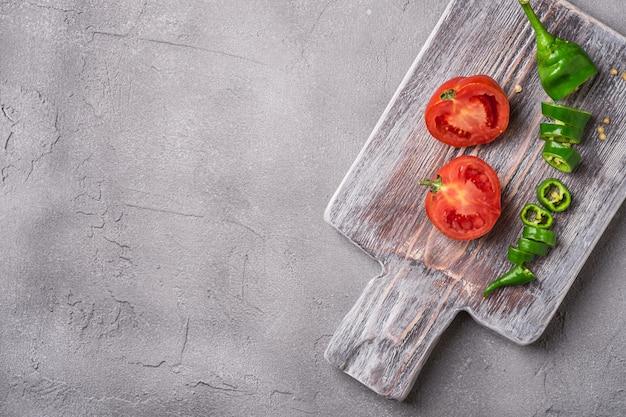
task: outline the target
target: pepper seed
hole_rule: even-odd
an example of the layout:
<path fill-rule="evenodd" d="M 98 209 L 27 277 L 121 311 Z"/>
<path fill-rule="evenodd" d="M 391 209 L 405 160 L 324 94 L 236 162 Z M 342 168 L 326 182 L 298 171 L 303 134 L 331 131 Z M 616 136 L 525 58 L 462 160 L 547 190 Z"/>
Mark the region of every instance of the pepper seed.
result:
<path fill-rule="evenodd" d="M 597 127 L 597 130 L 598 134 L 603 134 L 605 131 L 604 126 L 601 126 L 601 125 Z"/>
<path fill-rule="evenodd" d="M 608 124 L 606 125 L 610 124 L 610 118 L 606 117 L 604 118 L 602 119 L 604 120 L 602 120 L 604 124 Z"/>
<path fill-rule="evenodd" d="M 607 138 L 606 134 L 602 133 L 600 134 L 599 135 L 599 139 L 603 141 L 607 139 Z"/>
<path fill-rule="evenodd" d="M 614 76 L 618 75 L 618 70 L 615 68 L 611 68 L 609 72 L 610 74 L 610 75 Z"/>

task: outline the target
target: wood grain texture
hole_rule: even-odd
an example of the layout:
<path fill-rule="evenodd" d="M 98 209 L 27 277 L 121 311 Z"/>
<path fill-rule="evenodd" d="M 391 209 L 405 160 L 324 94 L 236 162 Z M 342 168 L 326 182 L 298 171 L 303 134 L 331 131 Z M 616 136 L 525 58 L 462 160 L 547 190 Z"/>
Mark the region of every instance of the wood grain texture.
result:
<path fill-rule="evenodd" d="M 626 197 L 626 138 L 623 132 L 626 121 L 626 81 L 609 74 L 609 68 L 625 66 L 626 38 L 562 1 L 537 0 L 531 3 L 550 32 L 580 44 L 598 65 L 600 72 L 562 103 L 593 112 L 579 150 L 583 161 L 572 174 L 564 174 L 549 167 L 540 156 L 543 142 L 537 139 L 538 126 L 543 120 L 539 104 L 549 99 L 541 87 L 536 71 L 534 35 L 517 2 L 506 0 L 453 0 L 415 61 L 329 205 L 324 216 L 329 223 L 382 264 L 384 270 L 379 277 L 372 279 L 329 343 L 325 355 L 328 361 L 383 396 L 401 400 L 408 395 L 422 366 L 440 335 L 459 311 L 468 311 L 478 322 L 518 344 L 530 344 L 542 334 L 605 228 Z M 473 154 L 487 161 L 498 172 L 503 190 L 503 214 L 491 233 L 472 242 L 456 242 L 443 237 L 428 221 L 422 204 L 427 190 L 417 184 L 420 179 L 433 176 L 439 167 L 459 154 Z M 424 106 L 437 86 L 453 76 L 487 73 L 502 85 L 511 102 L 511 119 L 507 131 L 492 144 L 460 149 L 450 148 L 430 138 L 423 121 Z M 539 279 L 527 285 L 499 290 L 485 300 L 481 294 L 486 285 L 510 268 L 506 249 L 520 237 L 522 226 L 517 216 L 524 203 L 533 202 L 536 185 L 547 176 L 561 179 L 575 195 L 572 208 L 556 216 L 554 229 L 559 239 L 558 246 L 529 265 Z M 611 118 L 606 141 L 598 141 L 594 128 L 607 116 Z M 513 93 L 516 84 L 523 86 L 523 93 Z"/>

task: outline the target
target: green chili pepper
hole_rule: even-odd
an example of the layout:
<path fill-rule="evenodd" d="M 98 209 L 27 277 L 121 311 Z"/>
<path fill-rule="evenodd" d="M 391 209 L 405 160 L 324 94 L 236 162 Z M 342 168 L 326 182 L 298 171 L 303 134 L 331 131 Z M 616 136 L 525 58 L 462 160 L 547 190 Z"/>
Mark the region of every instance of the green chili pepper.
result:
<path fill-rule="evenodd" d="M 542 102 L 541 106 L 543 115 L 548 118 L 554 120 L 555 123 L 574 127 L 583 130 L 591 116 L 591 113 L 586 111 L 573 108 L 556 103 L 548 102 Z"/>
<path fill-rule="evenodd" d="M 551 140 L 547 140 L 542 151 L 542 156 L 549 165 L 560 171 L 567 173 L 571 173 L 581 160 L 581 155 L 574 149 L 566 144 L 561 143 Z"/>
<path fill-rule="evenodd" d="M 514 264 L 519 265 L 524 263 L 531 262 L 534 258 L 534 254 L 521 250 L 517 247 L 513 246 L 509 246 L 508 251 L 508 260 Z M 540 230 L 542 229 L 537 229 Z"/>
<path fill-rule="evenodd" d="M 531 226 L 544 229 L 550 228 L 553 223 L 553 217 L 549 211 L 542 207 L 536 204 L 530 203 L 523 207 L 520 213 L 520 217 L 522 221 L 525 225 Z"/>
<path fill-rule="evenodd" d="M 517 243 L 520 250 L 530 253 L 534 255 L 540 255 L 542 256 L 548 254 L 549 246 L 545 243 L 529 239 L 523 237 L 519 238 Z"/>
<path fill-rule="evenodd" d="M 517 265 L 500 277 L 488 285 L 483 294 L 485 298 L 489 294 L 496 289 L 501 287 L 514 285 L 519 285 L 527 283 L 535 279 L 535 274 L 526 267 L 522 265 Z"/>
<path fill-rule="evenodd" d="M 562 143 L 573 144 L 580 144 L 583 133 L 582 129 L 567 125 L 548 123 L 540 123 L 540 138 L 546 140 L 551 140 Z"/>
<path fill-rule="evenodd" d="M 571 194 L 567 187 L 560 181 L 554 178 L 550 178 L 541 182 L 537 188 L 537 198 L 541 204 L 544 207 L 552 212 L 561 212 L 567 209 L 571 203 Z"/>
<path fill-rule="evenodd" d="M 522 236 L 524 238 L 543 243 L 550 246 L 556 246 L 556 234 L 552 231 L 547 229 L 543 229 L 532 226 L 524 226 Z"/>
<path fill-rule="evenodd" d="M 597 68 L 586 52 L 577 44 L 556 37 L 547 31 L 531 7 L 528 0 L 518 0 L 535 33 L 537 50 L 536 54 L 539 77 L 545 91 L 553 100 L 557 101 L 565 97 L 574 91 L 597 72 Z"/>

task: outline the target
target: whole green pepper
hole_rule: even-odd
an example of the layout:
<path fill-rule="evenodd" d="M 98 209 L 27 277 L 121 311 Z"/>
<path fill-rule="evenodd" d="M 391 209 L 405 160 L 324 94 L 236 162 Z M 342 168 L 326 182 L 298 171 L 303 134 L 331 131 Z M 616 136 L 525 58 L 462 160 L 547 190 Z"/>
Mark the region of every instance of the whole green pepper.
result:
<path fill-rule="evenodd" d="M 537 48 L 536 54 L 539 77 L 545 91 L 553 100 L 557 101 L 565 97 L 574 91 L 598 71 L 594 63 L 585 51 L 576 43 L 555 37 L 547 31 L 531 7 L 528 0 L 518 0 L 535 33 Z"/>

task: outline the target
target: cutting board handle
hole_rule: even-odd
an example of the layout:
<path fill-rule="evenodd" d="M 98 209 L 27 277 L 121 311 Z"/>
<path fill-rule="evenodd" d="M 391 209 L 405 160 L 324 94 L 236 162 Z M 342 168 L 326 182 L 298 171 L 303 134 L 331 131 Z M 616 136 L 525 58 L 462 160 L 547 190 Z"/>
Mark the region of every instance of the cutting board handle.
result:
<path fill-rule="evenodd" d="M 411 390 L 422 367 L 436 342 L 458 312 L 455 302 L 459 295 L 454 285 L 449 285 L 450 279 L 439 272 L 425 268 L 423 264 L 406 260 L 397 260 L 397 265 L 386 265 L 384 273 L 370 281 L 355 305 L 344 319 L 333 336 L 325 352 L 325 358 L 332 364 L 384 397 L 403 401 Z"/>

